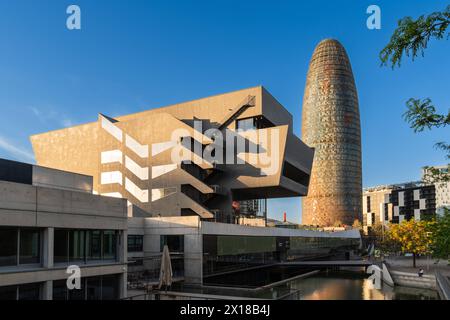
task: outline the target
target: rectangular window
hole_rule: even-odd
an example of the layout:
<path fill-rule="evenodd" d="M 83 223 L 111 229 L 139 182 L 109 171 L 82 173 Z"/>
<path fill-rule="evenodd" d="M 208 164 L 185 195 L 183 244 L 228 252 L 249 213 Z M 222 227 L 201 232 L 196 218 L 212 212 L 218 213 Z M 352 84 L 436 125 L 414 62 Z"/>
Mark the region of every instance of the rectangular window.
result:
<path fill-rule="evenodd" d="M 100 260 L 101 258 L 102 239 L 101 235 L 101 231 L 97 230 L 92 230 L 94 231 L 88 231 L 88 260 Z"/>
<path fill-rule="evenodd" d="M 256 129 L 255 120 L 254 118 L 249 118 L 247 119 L 241 119 L 236 121 L 236 129 L 238 130 L 245 131 L 250 130 L 254 130 Z"/>
<path fill-rule="evenodd" d="M 17 286 L 7 286 L 5 287 L 0 287 L 0 301 L 2 301 L 9 300 L 9 301 L 13 300 L 17 300 Z"/>
<path fill-rule="evenodd" d="M 102 300 L 114 300 L 119 298 L 118 282 L 118 278 L 115 274 L 110 276 L 103 276 L 102 279 Z"/>
<path fill-rule="evenodd" d="M 41 284 L 39 283 L 36 283 L 32 284 L 20 285 L 18 290 L 19 294 L 18 299 L 21 300 L 39 300 L 40 298 L 40 294 Z"/>
<path fill-rule="evenodd" d="M 182 235 L 162 235 L 160 239 L 160 250 L 162 253 L 165 244 L 168 246 L 169 252 L 184 252 L 184 236 Z"/>
<path fill-rule="evenodd" d="M 54 262 L 57 263 L 67 263 L 69 258 L 68 236 L 69 233 L 68 230 L 62 229 L 55 229 L 54 234 Z"/>
<path fill-rule="evenodd" d="M 259 116 L 257 117 L 248 118 L 244 119 L 240 119 L 236 120 L 236 130 L 240 130 L 243 131 L 261 129 L 273 127 L 275 126 L 274 124 L 263 116 Z"/>
<path fill-rule="evenodd" d="M 116 232 L 114 231 L 103 231 L 103 259 L 108 260 L 115 260 L 117 255 L 116 252 Z"/>
<path fill-rule="evenodd" d="M 72 262 L 84 262 L 85 260 L 85 247 L 86 249 L 85 234 L 86 232 L 82 230 L 70 230 L 69 233 L 69 261 Z"/>
<path fill-rule="evenodd" d="M 58 281 L 53 281 L 53 300 L 67 300 L 68 289 L 67 287 L 66 280 L 56 280 Z"/>
<path fill-rule="evenodd" d="M 143 251 L 143 236 L 141 235 L 128 235 L 128 252 L 139 252 Z"/>
<path fill-rule="evenodd" d="M 53 300 L 114 300 L 119 298 L 119 277 L 116 275 L 110 275 L 106 276 L 102 276 L 83 278 L 81 280 L 81 289 L 68 290 L 66 284 L 66 280 L 53 281 Z"/>
<path fill-rule="evenodd" d="M 87 283 L 87 300 L 101 300 L 102 289 L 101 282 L 101 277 L 92 277 L 86 279 Z"/>
<path fill-rule="evenodd" d="M 6 266 L 17 265 L 17 237 L 18 228 L 0 228 L 0 266 Z"/>
<path fill-rule="evenodd" d="M 35 264 L 40 263 L 40 249 L 41 245 L 40 238 L 40 230 L 36 229 L 20 229 L 20 251 L 19 264 Z"/>

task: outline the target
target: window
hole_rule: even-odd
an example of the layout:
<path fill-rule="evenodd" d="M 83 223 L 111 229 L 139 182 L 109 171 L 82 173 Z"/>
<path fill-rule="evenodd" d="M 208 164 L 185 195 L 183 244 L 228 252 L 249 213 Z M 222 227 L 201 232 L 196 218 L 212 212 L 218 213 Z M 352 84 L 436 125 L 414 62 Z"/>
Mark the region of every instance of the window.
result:
<path fill-rule="evenodd" d="M 261 129 L 273 127 L 275 126 L 274 124 L 263 116 L 259 116 L 257 117 L 248 118 L 244 119 L 240 119 L 236 120 L 236 130 L 246 131 L 249 130 Z"/>
<path fill-rule="evenodd" d="M 0 266 L 9 266 L 17 264 L 17 236 L 18 228 L 0 228 Z"/>
<path fill-rule="evenodd" d="M 40 234 L 40 229 L 22 228 L 0 228 L 0 266 L 11 266 L 21 264 L 35 264 L 40 262 L 40 253 L 41 249 Z"/>
<path fill-rule="evenodd" d="M 113 300 L 119 298 L 119 275 L 109 275 L 107 276 L 102 276 L 83 278 L 81 280 L 81 289 L 68 290 L 66 284 L 66 280 L 53 281 L 53 300 Z"/>
<path fill-rule="evenodd" d="M 119 295 L 118 284 L 118 277 L 114 275 L 110 276 L 103 276 L 102 279 L 102 300 L 111 300 L 118 299 Z"/>
<path fill-rule="evenodd" d="M 85 250 L 86 246 L 85 239 L 85 234 L 86 232 L 82 230 L 70 230 L 68 234 L 69 238 L 69 261 L 72 262 L 83 262 L 85 259 Z"/>
<path fill-rule="evenodd" d="M 16 300 L 17 298 L 17 286 L 7 286 L 5 287 L 0 287 L 0 301 L 9 300 Z"/>
<path fill-rule="evenodd" d="M 99 277 L 94 277 L 90 278 L 87 278 L 87 300 L 101 300 L 102 289 L 101 282 L 101 278 Z"/>
<path fill-rule="evenodd" d="M 104 260 L 117 260 L 117 232 L 112 230 L 107 230 L 103 231 L 99 230 L 80 230 L 56 229 L 54 237 L 54 259 L 55 263 L 86 263 L 87 261 Z"/>
<path fill-rule="evenodd" d="M 116 258 L 116 232 L 114 231 L 104 231 L 103 234 L 103 259 L 108 260 L 115 260 Z"/>
<path fill-rule="evenodd" d="M 59 263 L 68 262 L 68 254 L 69 250 L 68 245 L 68 231 L 64 229 L 55 229 L 54 234 L 54 261 L 55 263 Z"/>
<path fill-rule="evenodd" d="M 143 236 L 141 235 L 128 235 L 128 252 L 138 252 L 143 251 Z"/>
<path fill-rule="evenodd" d="M 160 250 L 162 253 L 164 246 L 164 245 L 168 245 L 169 252 L 184 252 L 184 236 L 182 235 L 162 235 L 160 239 Z"/>
<path fill-rule="evenodd" d="M 38 283 L 34 284 L 30 284 L 24 285 L 19 286 L 18 290 L 19 292 L 19 300 L 39 300 L 40 298 L 40 291 L 41 285 Z"/>
<path fill-rule="evenodd" d="M 34 283 L 30 284 L 14 286 L 0 287 L 0 300 L 39 300 L 41 297 L 41 283 Z"/>
<path fill-rule="evenodd" d="M 40 262 L 40 249 L 41 245 L 40 238 L 40 230 L 36 229 L 20 229 L 20 253 L 19 264 L 35 264 Z"/>
<path fill-rule="evenodd" d="M 95 230 L 97 231 L 88 231 L 88 260 L 100 260 L 101 258 L 101 240 L 102 242 L 101 235 L 101 231 Z"/>
<path fill-rule="evenodd" d="M 239 130 L 243 131 L 252 130 L 256 129 L 255 120 L 254 118 L 250 118 L 246 119 L 241 119 L 236 121 L 236 129 Z"/>

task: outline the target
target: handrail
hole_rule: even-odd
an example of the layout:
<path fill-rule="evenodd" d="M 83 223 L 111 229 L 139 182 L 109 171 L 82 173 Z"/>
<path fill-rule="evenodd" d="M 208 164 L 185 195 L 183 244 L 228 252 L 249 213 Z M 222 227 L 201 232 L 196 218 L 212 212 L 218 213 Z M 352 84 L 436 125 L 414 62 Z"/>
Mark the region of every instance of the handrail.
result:
<path fill-rule="evenodd" d="M 219 129 L 220 130 L 230 123 L 233 119 L 237 113 L 241 112 L 243 108 L 252 107 L 254 107 L 256 98 L 255 96 L 248 95 L 245 99 L 228 113 L 222 120 L 219 124 L 218 130 Z"/>

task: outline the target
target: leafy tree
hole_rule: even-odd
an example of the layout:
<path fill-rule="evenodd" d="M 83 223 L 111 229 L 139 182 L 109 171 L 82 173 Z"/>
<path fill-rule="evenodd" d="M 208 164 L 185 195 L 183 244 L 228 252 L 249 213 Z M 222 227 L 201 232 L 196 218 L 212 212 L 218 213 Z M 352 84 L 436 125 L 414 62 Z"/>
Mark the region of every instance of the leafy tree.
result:
<path fill-rule="evenodd" d="M 400 67 L 403 56 L 411 57 L 413 61 L 419 54 L 424 57 L 424 51 L 427 47 L 430 39 L 448 39 L 450 34 L 447 30 L 450 23 L 450 4 L 444 11 L 431 13 L 427 16 L 423 15 L 416 19 L 410 17 L 406 17 L 400 20 L 396 29 L 391 37 L 390 41 L 380 53 L 380 58 L 382 65 L 386 66 L 390 64 L 392 68 Z M 404 118 L 415 132 L 420 132 L 426 129 L 442 127 L 450 125 L 450 110 L 445 114 L 438 114 L 430 98 L 423 99 L 418 99 L 410 98 L 406 104 L 408 109 L 404 114 Z M 443 142 L 438 142 L 435 147 L 442 150 L 447 153 L 447 158 L 450 159 L 450 144 Z"/>
<path fill-rule="evenodd" d="M 405 220 L 398 224 L 391 224 L 388 231 L 388 237 L 399 245 L 403 253 L 413 253 L 413 267 L 416 267 L 416 256 L 419 254 L 426 254 L 430 252 L 433 245 L 433 237 L 430 235 L 434 228 L 434 222 L 422 221 L 416 221 L 413 219 L 409 220 Z"/>
<path fill-rule="evenodd" d="M 375 247 L 379 249 L 383 253 L 397 252 L 400 251 L 399 245 L 389 237 L 389 226 L 381 223 L 377 222 L 369 228 L 368 236 L 368 240 L 375 245 Z"/>
<path fill-rule="evenodd" d="M 450 209 L 445 209 L 444 215 L 437 218 L 435 229 L 433 233 L 434 234 L 434 238 L 433 253 L 437 258 L 448 259 L 450 255 Z"/>

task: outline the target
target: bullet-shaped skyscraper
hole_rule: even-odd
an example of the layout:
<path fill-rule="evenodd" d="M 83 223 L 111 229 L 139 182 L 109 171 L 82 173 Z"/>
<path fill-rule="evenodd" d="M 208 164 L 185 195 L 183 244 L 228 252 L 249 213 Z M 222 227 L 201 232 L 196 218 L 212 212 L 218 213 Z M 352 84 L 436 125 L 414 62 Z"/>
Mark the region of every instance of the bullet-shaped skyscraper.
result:
<path fill-rule="evenodd" d="M 361 222 L 362 206 L 361 137 L 359 112 L 357 92 L 349 59 L 344 48 L 337 40 L 327 39 L 320 42 L 316 47 L 310 62 L 303 100 L 302 121 L 302 139 L 309 146 L 315 148 L 315 152 L 308 194 L 303 200 L 302 223 L 306 225 L 332 226 L 339 222 L 351 226 L 356 218 Z"/>

